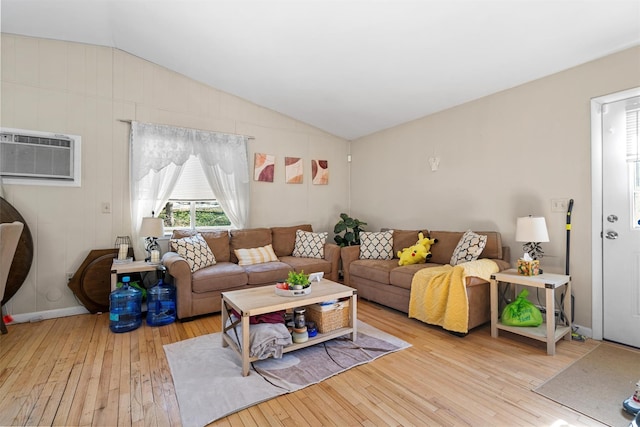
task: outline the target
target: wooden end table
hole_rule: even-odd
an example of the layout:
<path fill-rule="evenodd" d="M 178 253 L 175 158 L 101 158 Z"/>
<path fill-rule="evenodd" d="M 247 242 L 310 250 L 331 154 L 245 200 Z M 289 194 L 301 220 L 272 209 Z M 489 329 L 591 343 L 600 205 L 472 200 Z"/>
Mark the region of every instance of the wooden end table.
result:
<path fill-rule="evenodd" d="M 134 261 L 127 263 L 118 263 L 114 261 L 111 267 L 111 291 L 113 291 L 117 288 L 118 274 L 126 274 L 148 272 L 152 272 L 157 270 L 160 264 L 155 264 L 149 263 L 145 261 Z"/>
<path fill-rule="evenodd" d="M 504 330 L 534 339 L 547 342 L 547 355 L 554 355 L 557 341 L 564 337 L 565 340 L 571 340 L 571 277 L 567 275 L 545 273 L 533 276 L 526 276 L 518 274 L 516 268 L 492 274 L 490 284 L 491 312 L 491 337 L 498 337 L 499 330 Z M 545 304 L 546 318 L 542 325 L 535 327 L 519 327 L 503 325 L 499 320 L 499 307 L 498 282 L 502 282 L 538 288 L 545 289 Z M 566 287 L 563 309 L 564 325 L 556 325 L 555 316 L 555 289 L 562 287 Z"/>

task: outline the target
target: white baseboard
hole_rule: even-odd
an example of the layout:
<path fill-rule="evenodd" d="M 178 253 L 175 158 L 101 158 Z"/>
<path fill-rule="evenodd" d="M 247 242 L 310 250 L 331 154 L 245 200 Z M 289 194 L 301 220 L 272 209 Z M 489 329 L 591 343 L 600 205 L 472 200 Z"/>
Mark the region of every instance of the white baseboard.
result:
<path fill-rule="evenodd" d="M 12 315 L 13 321 L 12 323 L 21 323 L 36 322 L 49 319 L 89 313 L 89 311 L 83 306 L 77 306 L 73 307 L 36 312 L 19 314 Z"/>

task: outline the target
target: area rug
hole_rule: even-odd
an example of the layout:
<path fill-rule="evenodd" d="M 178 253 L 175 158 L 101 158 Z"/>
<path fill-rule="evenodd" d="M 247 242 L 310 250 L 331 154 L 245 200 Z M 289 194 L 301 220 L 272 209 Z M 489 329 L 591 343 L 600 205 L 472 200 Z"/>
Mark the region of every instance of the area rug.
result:
<path fill-rule="evenodd" d="M 622 410 L 622 402 L 633 394 L 636 382 L 640 379 L 640 351 L 609 343 L 601 343 L 597 347 L 533 391 L 574 410 L 608 425 L 624 427 L 628 426 L 633 417 Z"/>
<path fill-rule="evenodd" d="M 390 353 L 410 347 L 408 343 L 358 320 L 358 336 L 355 344 L 347 339 L 336 339 L 285 354 L 281 359 L 270 359 L 254 362 L 248 376 L 242 378 L 240 357 L 229 347 L 223 348 L 221 344 L 221 333 L 210 334 L 166 345 L 164 347 L 173 379 L 182 421 L 183 427 L 199 427 L 238 411 L 277 396 L 295 391 L 320 382 L 332 376 Z"/>

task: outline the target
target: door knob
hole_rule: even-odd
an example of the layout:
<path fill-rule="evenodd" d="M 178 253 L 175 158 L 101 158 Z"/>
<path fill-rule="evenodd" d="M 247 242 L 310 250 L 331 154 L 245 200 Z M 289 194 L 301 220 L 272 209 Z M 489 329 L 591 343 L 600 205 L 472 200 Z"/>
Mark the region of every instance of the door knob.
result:
<path fill-rule="evenodd" d="M 607 216 L 607 221 L 611 223 L 616 223 L 614 222 L 618 221 L 618 217 L 616 215 L 612 214 Z"/>
<path fill-rule="evenodd" d="M 618 238 L 618 233 L 614 231 L 607 231 L 606 234 L 606 238 L 609 239 L 614 240 Z"/>

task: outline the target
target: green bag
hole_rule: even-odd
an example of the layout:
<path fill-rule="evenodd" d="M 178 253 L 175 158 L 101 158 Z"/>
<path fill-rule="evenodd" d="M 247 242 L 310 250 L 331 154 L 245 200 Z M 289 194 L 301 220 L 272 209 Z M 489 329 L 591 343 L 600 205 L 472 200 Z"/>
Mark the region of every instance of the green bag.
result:
<path fill-rule="evenodd" d="M 510 326 L 539 326 L 543 321 L 542 315 L 539 309 L 527 299 L 528 293 L 527 289 L 523 289 L 515 300 L 507 305 L 503 310 L 501 320 L 502 324 Z"/>

